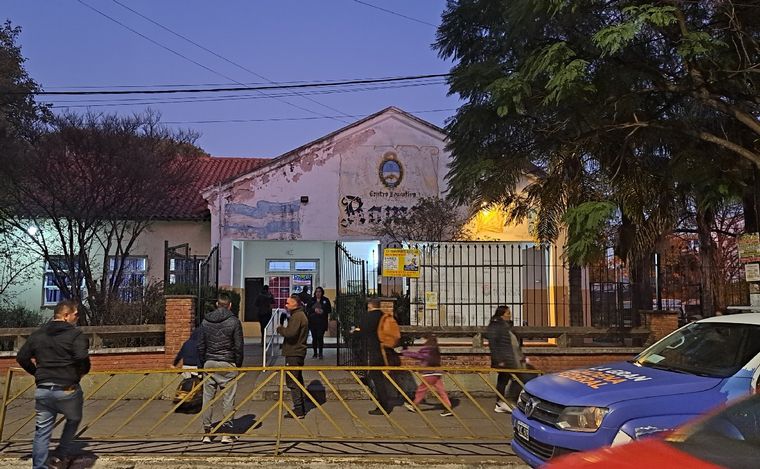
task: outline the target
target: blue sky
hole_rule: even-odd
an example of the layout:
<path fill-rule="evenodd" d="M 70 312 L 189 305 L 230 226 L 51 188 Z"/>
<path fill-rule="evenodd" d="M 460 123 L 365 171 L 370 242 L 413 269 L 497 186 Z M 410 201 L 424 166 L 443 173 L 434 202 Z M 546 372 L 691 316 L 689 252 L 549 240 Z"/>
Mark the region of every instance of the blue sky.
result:
<path fill-rule="evenodd" d="M 0 17 L 22 27 L 20 42 L 28 73 L 49 92 L 93 85 L 110 89 L 123 86 L 206 85 L 266 84 L 265 80 L 185 41 L 118 4 L 126 6 L 235 63 L 273 82 L 322 81 L 445 73 L 452 67 L 431 48 L 445 0 L 250 0 L 246 1 L 154 0 L 4 0 Z M 148 100 L 170 126 L 195 129 L 202 134 L 197 143 L 212 155 L 274 157 L 337 129 L 359 117 L 328 118 L 341 115 L 364 116 L 395 105 L 441 127 L 459 104 L 455 97 L 447 97 L 447 86 L 437 79 L 433 85 L 311 95 L 320 105 L 301 96 L 261 97 L 260 93 L 242 93 L 223 101 L 198 101 L 211 95 L 182 96 L 183 103 L 164 103 L 179 96 L 130 97 L 129 105 L 113 106 L 115 97 L 56 97 L 57 106 L 90 106 L 90 111 L 128 113 L 145 110 Z M 87 7 L 86 3 L 161 45 L 153 43 Z M 197 121 L 228 121 L 233 120 L 255 121 L 203 123 Z M 75 112 L 85 112 L 87 107 L 70 107 Z M 164 48 L 171 49 L 187 58 L 180 57 Z M 366 4 L 393 11 L 386 12 Z"/>

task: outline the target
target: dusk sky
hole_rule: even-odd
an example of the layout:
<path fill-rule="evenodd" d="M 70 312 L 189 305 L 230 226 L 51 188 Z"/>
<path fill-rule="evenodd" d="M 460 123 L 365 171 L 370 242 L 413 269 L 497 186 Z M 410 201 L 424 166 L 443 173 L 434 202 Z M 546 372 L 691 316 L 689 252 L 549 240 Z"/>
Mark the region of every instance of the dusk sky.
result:
<path fill-rule="evenodd" d="M 215 2 L 195 0 L 169 1 L 143 0 L 4 0 L 0 17 L 23 29 L 19 41 L 29 74 L 47 91 L 105 89 L 166 88 L 172 85 L 231 86 L 293 82 L 339 81 L 343 80 L 448 73 L 451 64 L 440 59 L 431 47 L 445 0 L 259 0 Z M 393 105 L 441 127 L 459 104 L 455 97 L 449 97 L 443 79 L 430 79 L 426 85 L 385 84 L 305 90 L 298 96 L 291 91 L 179 95 L 77 96 L 39 97 L 55 104 L 55 109 L 102 112 L 134 113 L 150 107 L 161 112 L 162 121 L 173 127 L 191 128 L 202 134 L 197 144 L 212 155 L 274 157 L 320 137 L 358 119 Z M 191 40 L 211 53 L 173 34 L 170 30 Z"/>

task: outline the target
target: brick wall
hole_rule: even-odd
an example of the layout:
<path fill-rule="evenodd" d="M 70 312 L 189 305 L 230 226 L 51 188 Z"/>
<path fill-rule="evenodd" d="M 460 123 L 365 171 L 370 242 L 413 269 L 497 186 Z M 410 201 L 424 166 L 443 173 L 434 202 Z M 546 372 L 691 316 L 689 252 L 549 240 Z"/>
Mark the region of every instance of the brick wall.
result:
<path fill-rule="evenodd" d="M 602 364 L 618 361 L 628 360 L 634 357 L 641 349 L 636 348 L 623 348 L 618 351 L 607 348 L 603 349 L 585 348 L 578 347 L 574 350 L 543 348 L 532 353 L 529 347 L 524 349 L 527 357 L 533 367 L 547 373 L 556 372 L 570 369 L 587 367 Z M 441 361 L 443 367 L 452 366 L 490 367 L 490 356 L 486 348 L 482 350 L 463 348 L 465 350 L 457 351 L 452 347 L 442 349 Z M 419 361 L 402 356 L 402 366 L 419 366 Z"/>
<path fill-rule="evenodd" d="M 650 329 L 650 335 L 646 342 L 647 346 L 663 338 L 678 328 L 678 311 L 653 311 L 641 310 L 640 314 L 643 327 Z"/>
<path fill-rule="evenodd" d="M 166 301 L 165 322 L 165 344 L 166 366 L 170 365 L 174 358 L 181 348 L 183 343 L 190 337 L 194 323 L 195 304 L 196 298 L 192 295 L 170 295 L 165 297 Z"/>
<path fill-rule="evenodd" d="M 112 371 L 150 369 L 165 369 L 169 367 L 185 340 L 189 338 L 193 328 L 195 308 L 195 296 L 189 295 L 174 295 L 166 297 L 166 304 L 165 343 L 164 347 L 146 347 L 141 350 L 125 349 L 100 349 L 91 352 L 92 371 Z M 18 366 L 15 356 L 0 357 L 0 373 L 5 373 L 9 367 Z"/>

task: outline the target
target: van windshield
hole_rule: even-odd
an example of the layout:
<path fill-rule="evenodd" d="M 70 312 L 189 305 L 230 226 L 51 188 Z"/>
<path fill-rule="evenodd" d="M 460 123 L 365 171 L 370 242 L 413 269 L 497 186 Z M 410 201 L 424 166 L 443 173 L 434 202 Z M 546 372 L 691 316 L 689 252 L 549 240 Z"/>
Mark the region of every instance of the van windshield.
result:
<path fill-rule="evenodd" d="M 633 362 L 639 365 L 679 372 L 723 378 L 734 375 L 738 371 L 750 360 L 760 352 L 760 326 L 746 324 L 724 323 L 693 323 L 662 340 L 640 354 Z"/>

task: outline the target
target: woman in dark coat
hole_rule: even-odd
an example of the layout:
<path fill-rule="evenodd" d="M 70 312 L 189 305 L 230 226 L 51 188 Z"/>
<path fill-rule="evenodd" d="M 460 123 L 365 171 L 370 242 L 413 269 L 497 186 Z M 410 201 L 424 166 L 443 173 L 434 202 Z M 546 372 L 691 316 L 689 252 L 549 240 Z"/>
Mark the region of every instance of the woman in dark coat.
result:
<path fill-rule="evenodd" d="M 329 299 L 324 296 L 324 291 L 322 287 L 317 287 L 314 292 L 314 301 L 309 307 L 307 312 L 312 340 L 313 354 L 312 358 L 323 359 L 324 335 L 328 327 L 329 318 L 332 309 Z"/>
<path fill-rule="evenodd" d="M 512 343 L 517 339 L 511 331 L 512 327 L 511 312 L 508 306 L 498 306 L 488 325 L 486 334 L 489 342 L 492 368 L 511 369 L 523 368 L 521 352 L 517 352 L 519 348 L 519 344 Z M 502 396 L 516 398 L 514 391 L 507 396 L 506 392 L 512 378 L 508 372 L 498 372 L 496 389 Z M 511 412 L 511 405 L 497 398 L 497 402 L 493 412 L 502 413 Z"/>

